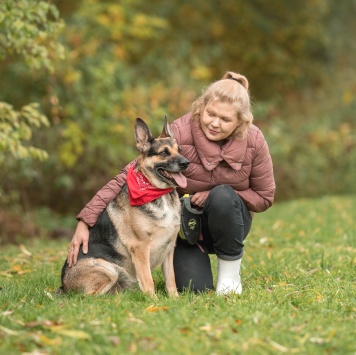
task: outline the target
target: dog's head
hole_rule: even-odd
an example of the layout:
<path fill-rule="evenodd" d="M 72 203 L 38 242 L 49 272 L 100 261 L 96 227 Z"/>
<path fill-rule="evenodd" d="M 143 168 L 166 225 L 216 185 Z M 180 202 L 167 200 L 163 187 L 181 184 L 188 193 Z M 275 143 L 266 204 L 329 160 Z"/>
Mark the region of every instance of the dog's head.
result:
<path fill-rule="evenodd" d="M 140 154 L 137 160 L 137 165 L 140 171 L 143 173 L 153 186 L 160 188 L 178 187 L 185 188 L 188 182 L 182 172 L 188 168 L 189 162 L 185 157 L 180 154 L 180 149 L 169 126 L 166 117 L 165 120 L 163 130 L 159 137 L 155 139 L 152 135 L 146 123 L 142 119 L 138 118 L 136 120 L 135 129 L 136 145 L 140 152 Z"/>

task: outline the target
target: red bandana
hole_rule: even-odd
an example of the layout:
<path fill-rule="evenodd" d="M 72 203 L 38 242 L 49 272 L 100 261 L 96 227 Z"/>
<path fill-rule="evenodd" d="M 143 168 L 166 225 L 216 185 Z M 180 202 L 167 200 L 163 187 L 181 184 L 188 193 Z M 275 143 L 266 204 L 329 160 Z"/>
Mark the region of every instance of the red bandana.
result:
<path fill-rule="evenodd" d="M 150 202 L 172 191 L 174 188 L 161 189 L 156 187 L 152 185 L 144 175 L 139 171 L 135 171 L 135 167 L 133 166 L 128 170 L 127 178 L 126 182 L 128 187 L 129 192 L 130 206 L 139 206 Z"/>

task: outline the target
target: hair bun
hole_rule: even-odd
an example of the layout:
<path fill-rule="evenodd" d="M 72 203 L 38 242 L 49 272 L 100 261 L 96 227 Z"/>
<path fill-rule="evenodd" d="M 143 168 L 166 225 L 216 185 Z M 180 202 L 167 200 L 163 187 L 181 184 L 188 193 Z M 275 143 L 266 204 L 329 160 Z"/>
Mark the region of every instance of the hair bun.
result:
<path fill-rule="evenodd" d="M 229 71 L 230 72 L 226 72 L 223 76 L 222 79 L 230 79 L 234 80 L 238 82 L 239 82 L 247 91 L 249 87 L 249 83 L 246 77 L 240 74 Z"/>

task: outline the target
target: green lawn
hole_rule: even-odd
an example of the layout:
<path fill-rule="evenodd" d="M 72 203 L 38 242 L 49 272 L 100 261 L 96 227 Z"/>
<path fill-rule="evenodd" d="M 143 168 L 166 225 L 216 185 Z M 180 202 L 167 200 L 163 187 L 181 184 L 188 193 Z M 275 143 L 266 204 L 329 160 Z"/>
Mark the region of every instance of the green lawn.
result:
<path fill-rule="evenodd" d="M 128 353 L 177 354 L 356 354 L 356 196 L 350 197 L 326 197 L 319 199 L 301 200 L 277 204 L 268 211 L 255 217 L 253 227 L 246 244 L 242 270 L 243 292 L 241 296 L 220 297 L 212 293 L 196 295 L 187 293 L 174 300 L 169 299 L 164 292 L 164 285 L 160 270 L 154 272 L 159 301 L 153 300 L 137 291 L 126 292 L 115 296 L 86 296 L 75 294 L 60 297 L 53 294 L 60 282 L 60 272 L 69 241 L 51 241 L 40 239 L 26 243 L 22 246 L 1 247 L 0 271 L 0 354 L 124 354 Z M 212 262 L 215 270 L 216 260 L 212 255 Z"/>

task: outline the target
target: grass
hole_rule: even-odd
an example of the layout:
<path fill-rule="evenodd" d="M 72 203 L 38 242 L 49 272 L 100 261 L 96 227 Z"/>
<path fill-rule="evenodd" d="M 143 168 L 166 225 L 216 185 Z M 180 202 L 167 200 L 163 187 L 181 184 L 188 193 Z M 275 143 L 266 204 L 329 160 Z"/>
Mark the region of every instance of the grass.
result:
<path fill-rule="evenodd" d="M 69 241 L 52 241 L 38 239 L 21 246 L 7 246 L 2 248 L 0 262 L 0 354 L 19 354 L 23 353 L 44 354 L 144 354 L 343 354 L 356 354 L 356 228 L 356 196 L 350 197 L 329 197 L 301 200 L 277 204 L 263 214 L 256 215 L 252 230 L 246 243 L 242 272 L 243 292 L 241 296 L 219 297 L 214 293 L 198 294 L 184 293 L 176 300 L 169 299 L 164 292 L 164 284 L 160 270 L 153 272 L 159 300 L 153 300 L 138 291 L 125 292 L 114 296 L 87 296 L 72 294 L 60 297 L 53 294 L 59 285 L 60 271 Z M 212 256 L 214 271 L 216 267 L 216 259 Z"/>

